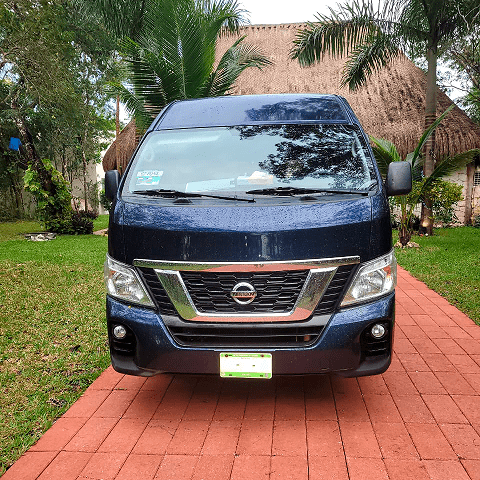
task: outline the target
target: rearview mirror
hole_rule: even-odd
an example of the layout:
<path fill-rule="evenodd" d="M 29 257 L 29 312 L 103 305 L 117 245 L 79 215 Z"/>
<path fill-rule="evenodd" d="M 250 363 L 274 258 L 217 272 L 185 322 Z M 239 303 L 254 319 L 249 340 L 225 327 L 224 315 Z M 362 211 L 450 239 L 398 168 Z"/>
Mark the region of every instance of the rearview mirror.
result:
<path fill-rule="evenodd" d="M 393 196 L 404 195 L 410 193 L 412 189 L 412 175 L 410 162 L 402 161 L 400 162 L 391 162 L 388 167 L 388 171 L 385 184 L 387 196 Z"/>

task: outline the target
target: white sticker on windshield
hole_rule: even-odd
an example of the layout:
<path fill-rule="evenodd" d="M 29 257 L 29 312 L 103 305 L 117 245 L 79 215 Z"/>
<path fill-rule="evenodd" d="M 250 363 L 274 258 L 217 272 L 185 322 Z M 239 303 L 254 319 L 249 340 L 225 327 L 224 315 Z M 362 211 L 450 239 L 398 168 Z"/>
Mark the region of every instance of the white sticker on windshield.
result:
<path fill-rule="evenodd" d="M 146 170 L 137 172 L 136 185 L 158 185 L 164 172 L 155 170 Z"/>

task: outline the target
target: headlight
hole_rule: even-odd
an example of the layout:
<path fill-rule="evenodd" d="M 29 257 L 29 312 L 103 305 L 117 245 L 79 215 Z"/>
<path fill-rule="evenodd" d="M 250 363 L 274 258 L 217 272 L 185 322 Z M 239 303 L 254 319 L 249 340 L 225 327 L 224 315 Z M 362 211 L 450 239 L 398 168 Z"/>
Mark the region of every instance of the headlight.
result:
<path fill-rule="evenodd" d="M 364 264 L 360 267 L 355 276 L 349 289 L 342 302 L 341 307 L 348 306 L 355 303 L 365 302 L 390 293 L 394 291 L 397 281 L 397 262 L 393 250 L 386 255 Z"/>
<path fill-rule="evenodd" d="M 107 255 L 107 258 L 104 265 L 104 279 L 108 294 L 118 299 L 143 305 L 153 307 L 155 306 L 134 269 L 126 265 L 116 261 Z"/>

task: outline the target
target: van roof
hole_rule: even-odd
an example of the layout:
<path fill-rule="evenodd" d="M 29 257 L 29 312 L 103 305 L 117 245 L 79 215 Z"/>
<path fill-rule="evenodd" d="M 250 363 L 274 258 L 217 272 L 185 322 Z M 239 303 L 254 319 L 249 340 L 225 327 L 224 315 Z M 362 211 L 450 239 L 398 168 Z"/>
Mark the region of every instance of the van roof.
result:
<path fill-rule="evenodd" d="M 161 112 L 148 131 L 183 128 L 264 124 L 312 123 L 359 124 L 358 120 L 345 99 L 336 95 L 308 94 L 277 94 L 267 95 L 226 96 L 177 101 L 170 104 Z"/>

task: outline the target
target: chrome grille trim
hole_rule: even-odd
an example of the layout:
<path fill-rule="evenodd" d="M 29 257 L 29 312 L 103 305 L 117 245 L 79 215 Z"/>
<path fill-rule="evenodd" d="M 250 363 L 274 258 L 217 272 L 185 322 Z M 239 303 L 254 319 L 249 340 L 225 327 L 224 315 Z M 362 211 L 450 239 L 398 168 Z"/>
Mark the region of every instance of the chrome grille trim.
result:
<path fill-rule="evenodd" d="M 175 262 L 156 260 L 134 260 L 134 265 L 138 267 L 153 268 L 159 280 L 178 313 L 183 319 L 194 322 L 231 323 L 284 322 L 303 321 L 310 317 L 326 291 L 339 266 L 356 264 L 360 263 L 360 258 L 356 256 L 313 260 L 300 260 L 288 262 L 252 262 L 242 263 L 238 262 L 210 263 Z M 198 312 L 181 276 L 181 271 L 236 272 L 281 271 L 286 270 L 309 270 L 308 276 L 292 310 L 288 312 L 281 312 L 268 314 L 262 313 L 237 313 L 231 314 L 212 312 Z"/>
<path fill-rule="evenodd" d="M 133 263 L 138 267 L 152 268 L 156 270 L 185 271 L 242 272 L 265 271 L 279 271 L 292 270 L 319 269 L 344 265 L 358 264 L 360 261 L 360 256 L 349 256 L 321 259 L 315 259 L 284 261 L 233 262 L 198 262 L 174 261 L 135 259 Z"/>

